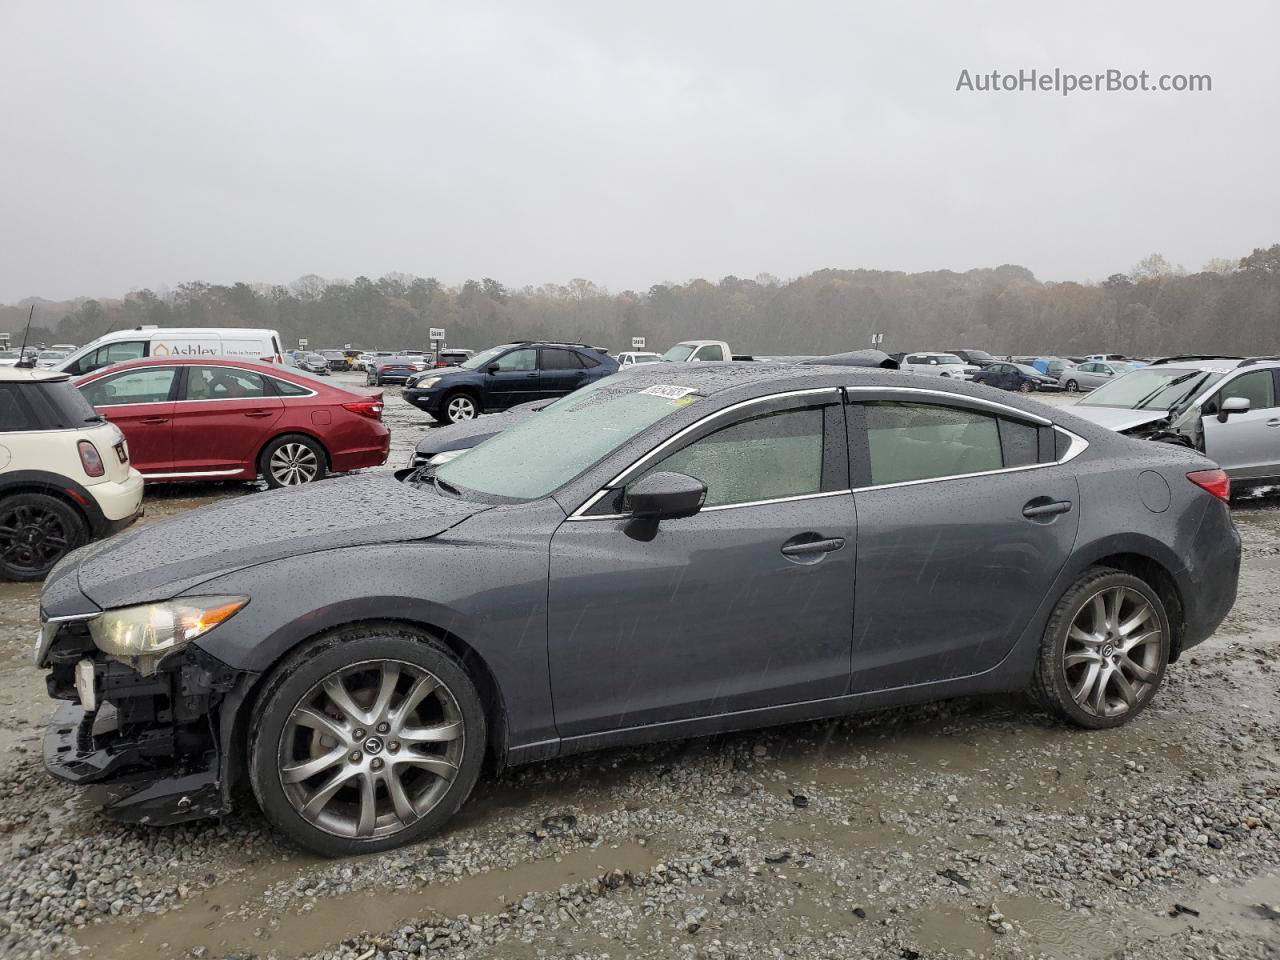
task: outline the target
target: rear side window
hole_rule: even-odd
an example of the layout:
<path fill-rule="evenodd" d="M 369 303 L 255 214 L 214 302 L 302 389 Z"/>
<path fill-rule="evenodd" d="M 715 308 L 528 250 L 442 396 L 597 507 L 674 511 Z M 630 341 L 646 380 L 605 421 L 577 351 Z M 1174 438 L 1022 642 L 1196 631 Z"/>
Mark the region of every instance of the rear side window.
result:
<path fill-rule="evenodd" d="M 0 383 L 0 432 L 13 432 L 34 430 L 39 429 L 32 410 L 17 383 Z"/>
<path fill-rule="evenodd" d="M 189 368 L 184 400 L 219 400 L 263 397 L 265 393 L 264 378 L 255 372 L 226 367 L 200 366 Z"/>
<path fill-rule="evenodd" d="M 310 394 L 312 391 L 298 384 L 273 377 L 269 379 L 271 385 L 277 394 L 283 396 L 304 396 Z"/>
<path fill-rule="evenodd" d="M 997 417 L 962 408 L 926 404 L 887 401 L 867 403 L 866 424 L 872 484 L 888 484 L 997 470 L 1004 465 Z"/>
<path fill-rule="evenodd" d="M 823 456 L 823 413 L 821 408 L 813 407 L 768 414 L 736 423 L 696 440 L 647 469 L 644 475 L 662 471 L 682 473 L 703 481 L 707 485 L 706 506 L 737 504 L 817 493 L 821 491 Z"/>
<path fill-rule="evenodd" d="M 542 369 L 553 370 L 562 370 L 566 369 L 573 370 L 582 369 L 583 365 L 578 354 L 569 350 L 553 348 L 545 348 L 541 351 L 541 363 Z"/>
<path fill-rule="evenodd" d="M 100 423 L 103 419 L 82 395 L 71 381 L 67 380 L 40 383 L 28 388 L 23 397 L 29 401 L 37 420 L 44 429 L 71 429 L 91 423 Z"/>
<path fill-rule="evenodd" d="M 91 383 L 83 385 L 79 390 L 85 399 L 95 407 L 164 402 L 170 399 L 176 369 L 171 367 L 148 367 L 106 376 Z"/>
<path fill-rule="evenodd" d="M 999 427 L 1004 467 L 1030 466 L 1039 462 L 1039 451 L 1040 431 L 1036 426 L 1005 418 L 999 418 Z"/>
<path fill-rule="evenodd" d="M 582 366 L 589 369 L 600 365 L 600 361 L 598 358 L 585 353 L 575 353 Z"/>

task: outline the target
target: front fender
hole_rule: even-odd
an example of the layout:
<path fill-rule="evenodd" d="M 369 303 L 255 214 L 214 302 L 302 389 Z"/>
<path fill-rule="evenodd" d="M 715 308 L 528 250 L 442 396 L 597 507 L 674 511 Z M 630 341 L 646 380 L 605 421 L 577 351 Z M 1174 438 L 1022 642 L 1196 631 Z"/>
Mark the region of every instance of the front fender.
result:
<path fill-rule="evenodd" d="M 498 688 L 507 718 L 510 750 L 555 738 L 547 655 L 547 587 L 550 536 L 564 515 L 552 501 L 492 510 L 471 519 L 495 514 L 494 520 L 482 523 L 467 522 L 432 540 L 342 548 L 271 561 L 200 584 L 191 594 L 250 596 L 250 602 L 240 613 L 196 642 L 229 667 L 266 674 L 299 644 L 328 630 L 360 621 L 391 620 L 417 624 L 451 636 L 464 648 L 482 660 Z"/>

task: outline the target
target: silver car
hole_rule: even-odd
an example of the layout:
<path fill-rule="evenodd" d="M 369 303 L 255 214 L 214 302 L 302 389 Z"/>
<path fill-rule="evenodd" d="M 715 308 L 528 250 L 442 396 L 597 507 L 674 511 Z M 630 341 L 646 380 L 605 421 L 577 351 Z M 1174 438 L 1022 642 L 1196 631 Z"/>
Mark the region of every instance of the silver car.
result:
<path fill-rule="evenodd" d="M 1073 412 L 1098 424 L 1128 435 L 1185 444 L 1196 448 L 1218 463 L 1230 476 L 1236 489 L 1280 484 L 1280 357 L 1252 358 L 1173 358 L 1131 371 L 1107 383 L 1074 405 Z"/>
<path fill-rule="evenodd" d="M 1089 391 L 1105 385 L 1116 378 L 1130 372 L 1134 368 L 1127 363 L 1119 361 L 1088 361 L 1063 372 L 1060 378 L 1064 390 L 1071 392 Z"/>

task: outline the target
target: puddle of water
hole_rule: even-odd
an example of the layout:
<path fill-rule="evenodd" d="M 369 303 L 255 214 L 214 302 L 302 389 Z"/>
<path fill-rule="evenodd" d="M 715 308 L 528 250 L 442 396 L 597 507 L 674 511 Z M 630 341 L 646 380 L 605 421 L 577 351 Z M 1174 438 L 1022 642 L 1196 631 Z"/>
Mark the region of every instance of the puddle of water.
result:
<path fill-rule="evenodd" d="M 255 954 L 272 951 L 283 960 L 323 949 L 362 930 L 387 931 L 414 919 L 498 913 L 530 891 L 553 889 L 600 875 L 613 869 L 647 871 L 661 859 L 653 845 L 624 844 L 616 847 L 584 848 L 560 857 L 533 861 L 441 884 L 425 885 L 409 890 L 361 892 L 321 898 L 313 910 L 305 904 L 269 919 L 243 915 L 242 907 L 252 908 L 270 881 L 223 884 L 166 913 L 90 927 L 74 935 L 84 954 L 96 958 L 168 958 L 185 956 L 192 947 L 205 945 L 213 956 L 243 951 Z"/>

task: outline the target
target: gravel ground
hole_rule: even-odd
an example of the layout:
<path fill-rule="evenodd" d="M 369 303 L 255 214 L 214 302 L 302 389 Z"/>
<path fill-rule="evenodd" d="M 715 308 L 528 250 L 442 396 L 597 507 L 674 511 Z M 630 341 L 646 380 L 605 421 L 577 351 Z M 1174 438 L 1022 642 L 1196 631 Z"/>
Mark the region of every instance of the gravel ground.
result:
<path fill-rule="evenodd" d="M 110 824 L 93 815 L 91 794 L 52 781 L 39 763 L 39 736 L 51 707 L 29 658 L 38 590 L 0 583 L 0 956 L 345 958 L 470 958 L 1045 957 L 1280 957 L 1280 625 L 1280 498 L 1262 498 L 1233 508 L 1245 545 L 1240 600 L 1217 636 L 1173 666 L 1155 704 L 1131 725 L 1108 733 L 1068 730 L 1026 702 L 1004 698 L 955 701 L 828 722 L 591 755 L 522 769 L 485 781 L 448 831 L 408 850 L 343 861 L 318 861 L 285 846 L 250 807 L 224 820 L 156 830 Z M 149 495 L 147 523 L 225 496 L 251 494 L 254 488 L 176 487 Z M 391 467 L 401 466 L 427 421 L 388 388 L 388 420 L 394 429 Z"/>

